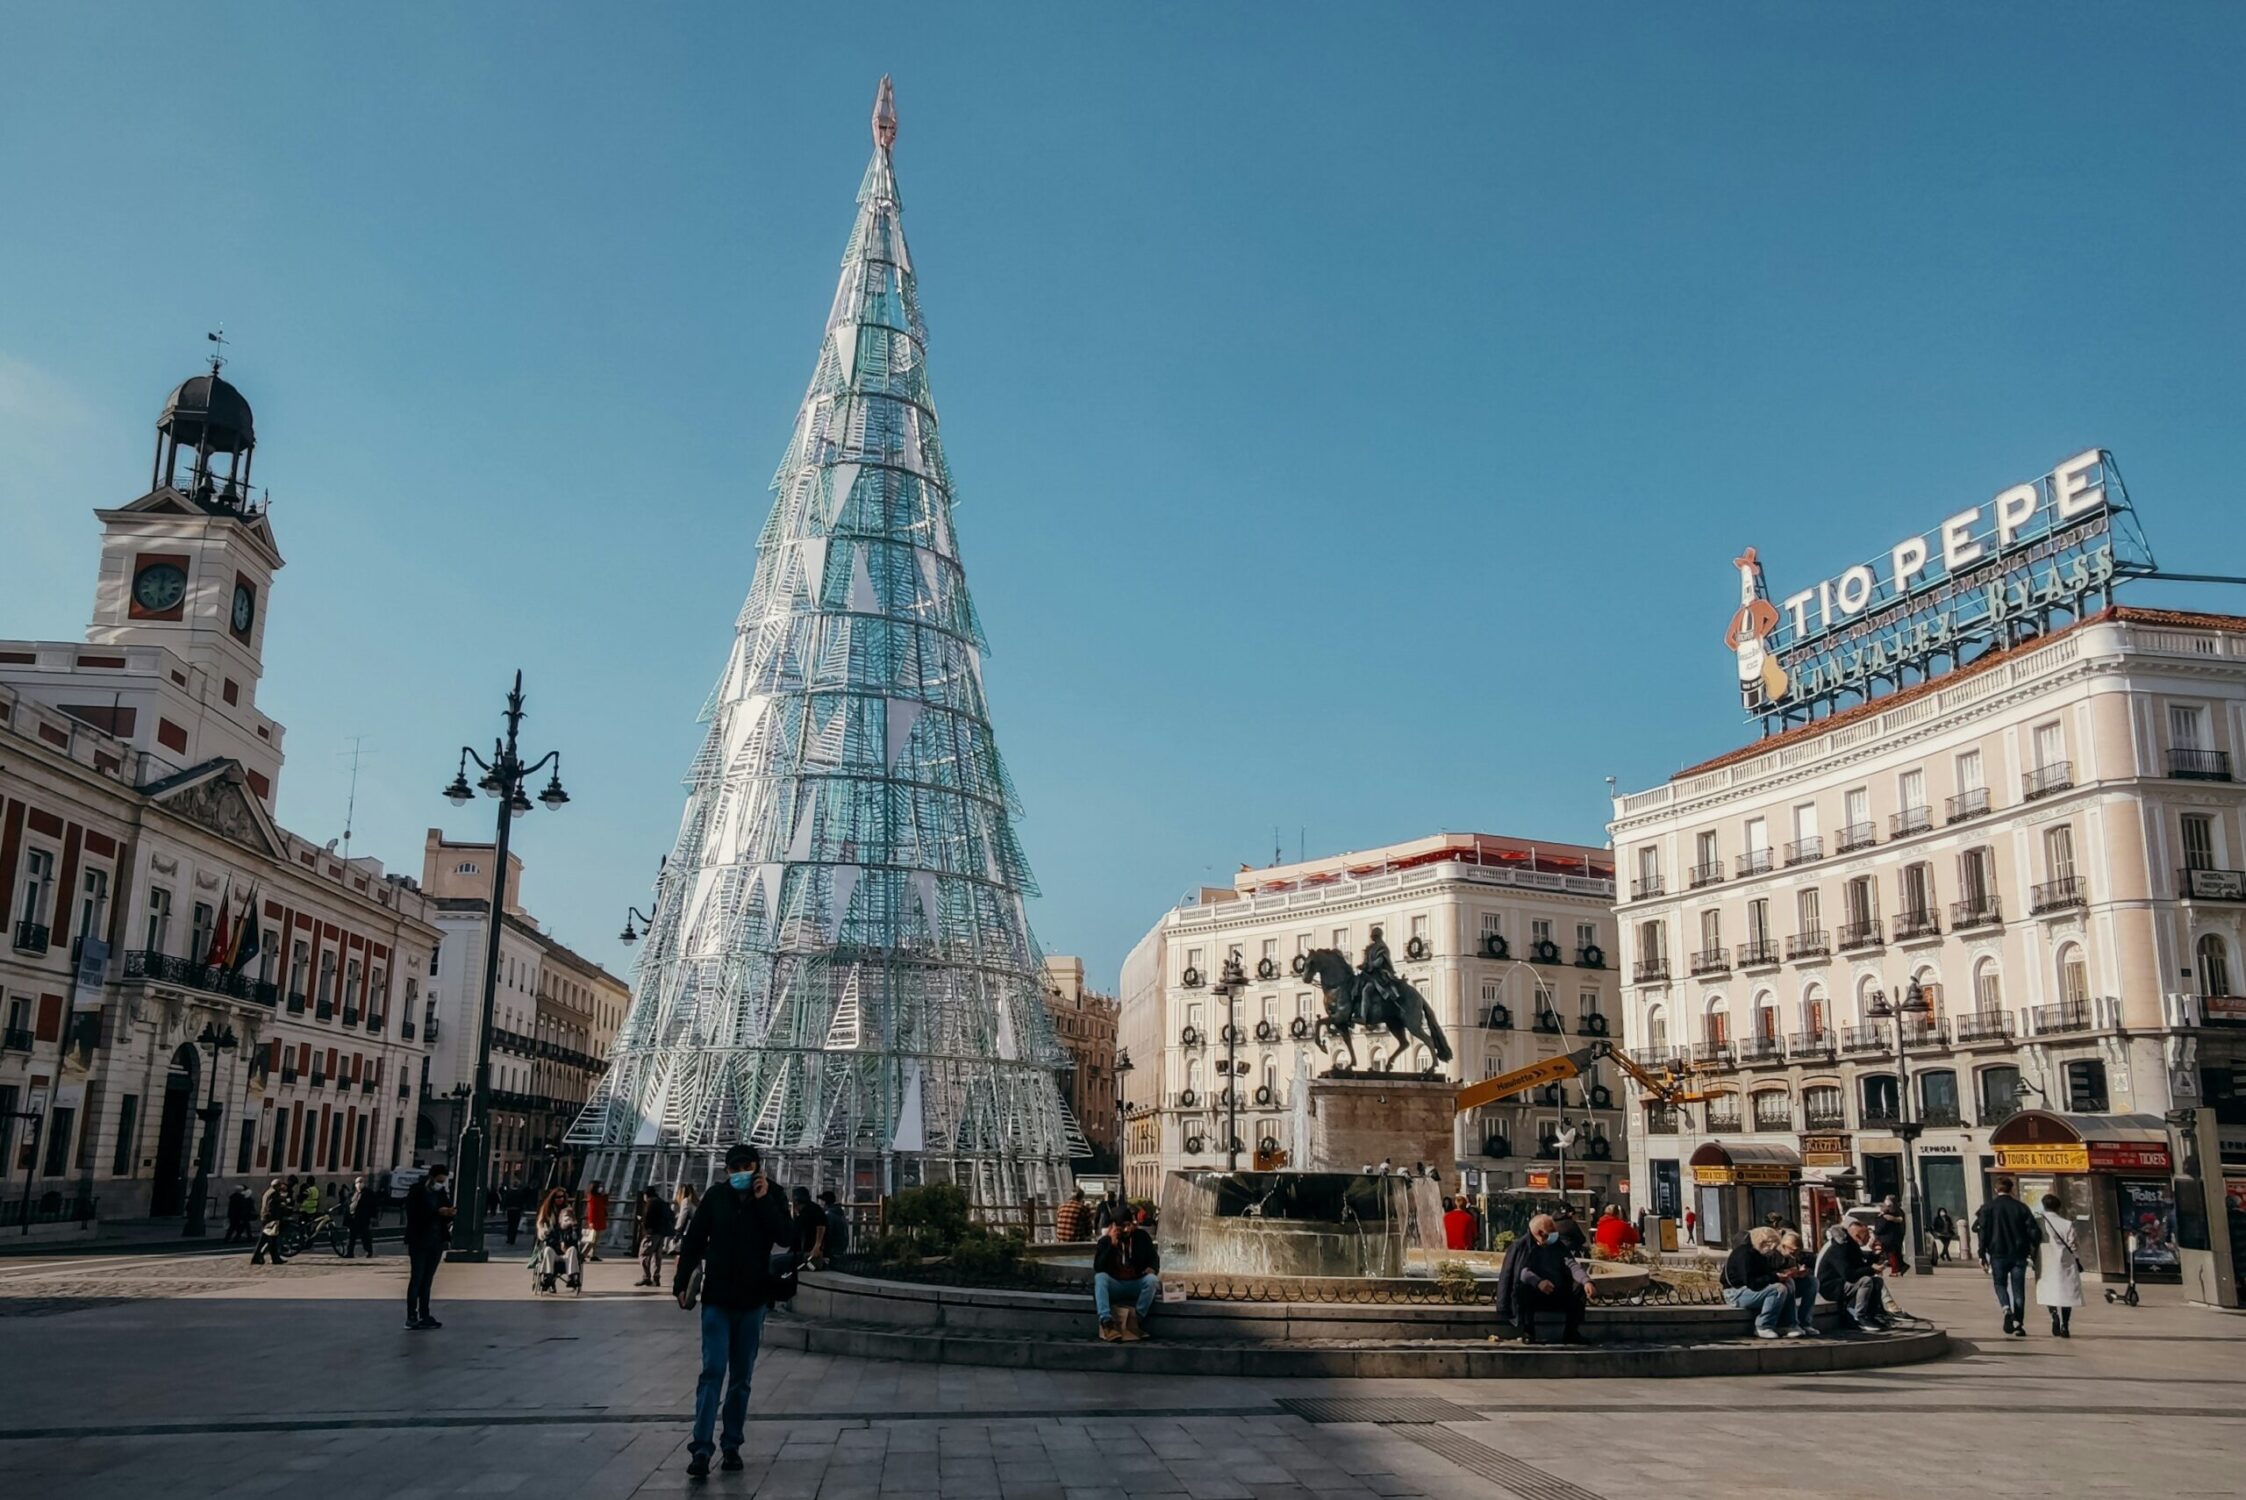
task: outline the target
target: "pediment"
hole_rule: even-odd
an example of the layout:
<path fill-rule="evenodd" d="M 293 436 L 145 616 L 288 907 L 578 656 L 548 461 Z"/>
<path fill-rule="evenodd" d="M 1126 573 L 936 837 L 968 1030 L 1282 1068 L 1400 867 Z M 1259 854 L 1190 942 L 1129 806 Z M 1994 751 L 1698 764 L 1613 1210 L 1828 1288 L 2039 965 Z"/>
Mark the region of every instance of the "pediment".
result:
<path fill-rule="evenodd" d="M 275 824 L 248 786 L 240 764 L 230 759 L 220 759 L 178 774 L 146 788 L 151 800 L 175 815 L 225 839 L 275 860 L 284 859 L 283 841 Z"/>

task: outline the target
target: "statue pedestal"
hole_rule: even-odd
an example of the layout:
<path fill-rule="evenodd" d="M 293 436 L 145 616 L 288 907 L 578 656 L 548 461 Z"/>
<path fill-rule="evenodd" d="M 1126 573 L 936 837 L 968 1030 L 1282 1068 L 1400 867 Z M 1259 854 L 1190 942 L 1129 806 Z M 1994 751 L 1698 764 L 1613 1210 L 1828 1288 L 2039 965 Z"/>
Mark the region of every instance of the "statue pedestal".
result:
<path fill-rule="evenodd" d="M 1399 1173 L 1422 1161 L 1448 1179 L 1454 1175 L 1455 1083 L 1447 1079 L 1371 1074 L 1351 1077 L 1319 1077 L 1308 1082 L 1308 1161 L 1291 1164 L 1299 1170 L 1353 1173 L 1387 1159 Z"/>

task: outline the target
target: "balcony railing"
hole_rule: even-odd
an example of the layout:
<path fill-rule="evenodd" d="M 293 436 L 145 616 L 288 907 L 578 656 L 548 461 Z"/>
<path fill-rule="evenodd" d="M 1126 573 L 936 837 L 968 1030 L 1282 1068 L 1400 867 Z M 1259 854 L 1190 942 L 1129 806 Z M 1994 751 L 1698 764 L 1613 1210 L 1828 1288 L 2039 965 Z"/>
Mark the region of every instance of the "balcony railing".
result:
<path fill-rule="evenodd" d="M 1984 816 L 1991 811 L 1990 795 L 1987 788 L 1980 787 L 1967 790 L 1946 799 L 1945 809 L 1946 821 L 1953 824 Z"/>
<path fill-rule="evenodd" d="M 1984 1098 L 1981 1103 L 1979 1112 L 1980 1118 L 1979 1123 L 1984 1128 L 1994 1127 L 2018 1113 L 2022 1107 L 2016 1096 L 1998 1099 Z"/>
<path fill-rule="evenodd" d="M 1774 851 L 1768 847 L 1750 850 L 1743 854 L 1737 863 L 1736 874 L 1740 879 L 1770 872 L 1774 866 Z"/>
<path fill-rule="evenodd" d="M 1691 956 L 1690 972 L 1695 976 L 1731 971 L 1731 963 L 1728 951 L 1722 948 L 1712 948 L 1698 951 Z"/>
<path fill-rule="evenodd" d="M 2080 876 L 2071 875 L 2036 885 L 2031 889 L 2031 912 L 2038 915 L 2084 905 L 2086 900 Z"/>
<path fill-rule="evenodd" d="M 1780 961 L 1778 944 L 1769 938 L 1742 943 L 1737 946 L 1737 962 L 1740 968 L 1751 968 L 1777 965 Z"/>
<path fill-rule="evenodd" d="M 2039 1035 L 2057 1033 L 2082 1032 L 2092 1029 L 2092 1015 L 2090 1002 L 2086 999 L 2074 999 L 2031 1007 L 2030 1016 L 2033 1033 Z"/>
<path fill-rule="evenodd" d="M 1786 943 L 1786 957 L 1790 961 L 1829 956 L 1831 949 L 1828 935 L 1822 928 L 1790 935 Z"/>
<path fill-rule="evenodd" d="M 289 1014 L 296 1015 L 304 1014 L 308 1005 L 307 997 L 300 993 L 290 993 L 286 1000 L 286 1010 Z"/>
<path fill-rule="evenodd" d="M 1866 821 L 1843 826 L 1836 832 L 1836 852 L 1842 855 L 1877 844 L 1876 828 L 1873 823 Z"/>
<path fill-rule="evenodd" d="M 2233 780 L 2229 753 L 2220 751 L 2187 748 L 2170 750 L 2167 755 L 2169 779 L 2229 782 Z"/>
<path fill-rule="evenodd" d="M 300 1076 L 297 1068 L 291 1064 L 284 1064 L 281 1071 L 282 1083 L 289 1084 L 296 1082 Z"/>
<path fill-rule="evenodd" d="M 1842 1032 L 1843 1050 L 1854 1052 L 1888 1050 L 1890 1043 L 1885 1027 L 1875 1023 L 1849 1025 Z"/>
<path fill-rule="evenodd" d="M 2208 868 L 2186 868 L 2179 871 L 2179 891 L 2184 898 L 2198 900 L 2246 901 L 2246 871 Z"/>
<path fill-rule="evenodd" d="M 1805 1130 L 1813 1132 L 1824 1131 L 1838 1131 L 1847 1129 L 1845 1111 L 1807 1110 L 1805 1114 Z"/>
<path fill-rule="evenodd" d="M 1736 1111 L 1722 1114 L 1710 1111 L 1707 1117 L 1706 1126 L 1707 1132 L 1711 1134 L 1731 1134 L 1740 1133 L 1743 1129 L 1743 1117 Z"/>
<path fill-rule="evenodd" d="M 127 981 L 153 981 L 246 1000 L 252 995 L 252 983 L 247 975 L 234 973 L 224 967 L 193 963 L 185 959 L 146 950 L 128 950 L 124 956 L 122 978 Z"/>
<path fill-rule="evenodd" d="M 1550 1011 L 1541 1011 L 1536 1016 L 1533 1023 L 1533 1032 L 1556 1035 L 1565 1033 L 1564 1023 L 1557 1013 Z"/>
<path fill-rule="evenodd" d="M 1938 915 L 1930 909 L 1903 912 L 1896 917 L 1894 937 L 1898 942 L 1940 934 L 1941 928 Z"/>
<path fill-rule="evenodd" d="M 1953 929 L 1961 931 L 1981 926 L 1998 925 L 2002 922 L 2000 899 L 1994 893 L 1952 902 L 1951 921 Z"/>
<path fill-rule="evenodd" d="M 1756 1108 L 1753 1115 L 1756 1130 L 1760 1132 L 1788 1132 L 1792 1130 L 1792 1113 L 1789 1107 Z"/>
<path fill-rule="evenodd" d="M 1715 1064 L 1725 1064 L 1730 1062 L 1733 1050 L 1732 1044 L 1728 1041 L 1705 1041 L 1694 1044 L 1691 1055 L 1695 1062 Z"/>
<path fill-rule="evenodd" d="M 399 1034 L 401 1040 L 411 1041 L 416 1039 L 416 1028 L 414 1023 L 409 1020 L 400 1022 Z"/>
<path fill-rule="evenodd" d="M 2014 1017 L 2009 1011 L 1994 1011 L 1959 1015 L 1953 1019 L 1953 1032 L 1956 1042 L 1960 1045 L 1983 1042 L 2009 1041 L 2014 1035 Z"/>
<path fill-rule="evenodd" d="M 35 954 L 45 954 L 50 946 L 50 927 L 30 920 L 17 923 L 14 934 L 14 947 L 19 951 Z"/>
<path fill-rule="evenodd" d="M 1930 830 L 1933 825 L 1932 807 L 1922 805 L 1901 810 L 1890 816 L 1890 838 L 1901 838 Z"/>
<path fill-rule="evenodd" d="M 422 1040 L 433 1044 L 438 1040 L 440 1029 L 440 1018 L 435 1016 L 428 1016 L 425 1021 Z"/>
<path fill-rule="evenodd" d="M 332 1019 L 335 1009 L 333 1000 L 326 998 L 316 1000 L 314 1008 L 315 1020 L 326 1021 Z"/>
<path fill-rule="evenodd" d="M 1823 858 L 1822 840 L 1818 837 L 1809 837 L 1788 843 L 1785 850 L 1785 862 L 1789 867 L 1817 861 Z"/>
<path fill-rule="evenodd" d="M 1665 882 L 1663 877 L 1656 875 L 1645 879 L 1633 880 L 1631 888 L 1632 900 L 1646 899 L 1665 895 Z"/>
<path fill-rule="evenodd" d="M 1834 1035 L 1828 1031 L 1796 1032 L 1790 1037 L 1788 1047 L 1790 1055 L 1797 1057 L 1821 1057 L 1830 1056 L 1834 1048 Z"/>
<path fill-rule="evenodd" d="M 1776 1036 L 1754 1036 L 1737 1043 L 1737 1058 L 1743 1063 L 1784 1061 L 1784 1045 L 1782 1039 Z"/>
<path fill-rule="evenodd" d="M 0 1051 L 28 1052 L 32 1049 L 34 1038 L 32 1029 L 21 1027 L 7 1027 L 0 1035 Z"/>
<path fill-rule="evenodd" d="M 1928 1127 L 1947 1128 L 1960 1127 L 1963 1122 L 1961 1111 L 1955 1103 L 1922 1104 L 1917 1123 Z"/>
<path fill-rule="evenodd" d="M 1646 1114 L 1646 1129 L 1651 1134 L 1673 1135 L 1679 1132 L 1679 1121 L 1678 1112 L 1674 1109 L 1649 1109 Z"/>
<path fill-rule="evenodd" d="M 280 994 L 277 984 L 266 981 L 260 981 L 253 986 L 252 997 L 253 1001 L 269 1009 L 275 1008 L 279 1004 Z"/>
<path fill-rule="evenodd" d="M 1692 867 L 1688 875 L 1689 885 L 1693 888 L 1699 888 L 1725 880 L 1724 865 L 1721 860 L 1718 860 Z"/>
<path fill-rule="evenodd" d="M 2023 799 L 2036 800 L 2073 787 L 2071 762 L 2058 760 L 2028 771 L 2023 776 Z"/>
<path fill-rule="evenodd" d="M 348 1027 L 357 1025 L 360 1018 L 360 1013 L 355 1007 L 345 1006 L 341 1015 L 341 1021 L 344 1026 Z"/>
<path fill-rule="evenodd" d="M 1892 1104 L 1866 1105 L 1861 1112 L 1860 1120 L 1861 1128 L 1868 1130 L 1891 1130 L 1903 1123 L 1899 1109 Z"/>
<path fill-rule="evenodd" d="M 1670 978 L 1670 967 L 1666 954 L 1656 957 L 1637 960 L 1633 967 L 1633 978 L 1636 983 L 1650 983 L 1666 981 Z"/>
<path fill-rule="evenodd" d="M 1837 945 L 1840 951 L 1845 952 L 1880 946 L 1884 943 L 1881 920 L 1874 919 L 1841 924 L 1837 934 Z"/>

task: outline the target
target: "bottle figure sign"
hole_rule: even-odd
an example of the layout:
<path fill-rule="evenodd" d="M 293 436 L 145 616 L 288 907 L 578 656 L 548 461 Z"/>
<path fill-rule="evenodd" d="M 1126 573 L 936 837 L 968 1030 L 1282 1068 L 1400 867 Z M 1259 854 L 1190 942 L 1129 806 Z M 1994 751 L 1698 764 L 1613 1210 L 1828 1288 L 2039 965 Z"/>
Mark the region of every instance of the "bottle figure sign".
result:
<path fill-rule="evenodd" d="M 1756 549 L 1750 546 L 1735 562 L 1740 576 L 1740 602 L 1724 641 L 1736 654 L 1743 697 L 1749 708 L 1783 698 L 1788 685 L 1787 675 L 1767 649 L 1767 639 L 1778 627 L 1781 618 L 1768 596 Z"/>

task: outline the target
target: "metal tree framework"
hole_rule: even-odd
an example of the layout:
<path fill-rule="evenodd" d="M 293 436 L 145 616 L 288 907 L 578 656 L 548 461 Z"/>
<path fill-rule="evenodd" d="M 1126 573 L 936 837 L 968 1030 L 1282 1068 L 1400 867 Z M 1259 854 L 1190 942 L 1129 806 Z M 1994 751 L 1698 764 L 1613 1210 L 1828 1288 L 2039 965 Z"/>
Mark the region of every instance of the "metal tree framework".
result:
<path fill-rule="evenodd" d="M 815 372 L 773 485 L 775 497 L 727 666 L 702 715 L 708 733 L 684 781 L 689 791 L 677 843 L 659 874 L 633 996 L 605 1076 L 567 1140 L 589 1151 L 588 1175 L 617 1191 L 713 1176 L 728 1144 L 754 1141 L 779 1180 L 856 1199 L 923 1183 L 954 1182 L 982 1205 L 1056 1199 L 1069 1182 L 1067 1160 L 1088 1150 L 1058 1086 L 1065 1060 L 1043 1001 L 1044 969 L 1023 905 L 1036 886 L 1011 822 L 1021 809 L 995 744 L 982 685 L 983 640 L 952 529 L 952 489 L 924 367 L 925 338 L 890 156 L 897 126 L 889 79 L 882 79 L 873 117 L 875 143 Z"/>

